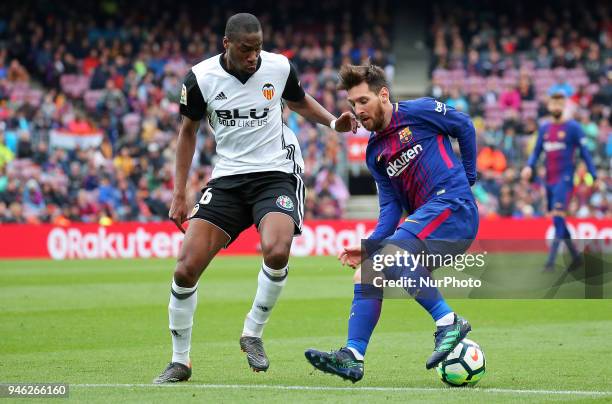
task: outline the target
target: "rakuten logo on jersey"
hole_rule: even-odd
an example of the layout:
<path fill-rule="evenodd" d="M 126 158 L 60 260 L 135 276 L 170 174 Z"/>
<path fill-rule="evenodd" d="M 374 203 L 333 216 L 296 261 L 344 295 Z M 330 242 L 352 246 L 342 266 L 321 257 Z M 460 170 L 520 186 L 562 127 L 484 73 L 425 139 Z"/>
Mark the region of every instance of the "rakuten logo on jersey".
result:
<path fill-rule="evenodd" d="M 551 152 L 565 149 L 567 147 L 566 143 L 562 142 L 550 141 L 545 141 L 543 147 L 544 151 L 549 152 Z"/>
<path fill-rule="evenodd" d="M 124 233 L 118 232 L 108 232 L 102 227 L 95 232 L 82 232 L 78 229 L 72 228 L 55 228 L 49 234 L 47 240 L 47 248 L 51 258 L 59 260 L 63 259 L 78 258 L 164 258 L 177 256 L 184 236 L 180 233 L 155 232 L 151 233 L 140 227 L 133 232 Z"/>
<path fill-rule="evenodd" d="M 423 149 L 421 145 L 417 144 L 411 148 L 403 151 L 399 157 L 388 163 L 386 171 L 389 177 L 396 177 L 400 175 L 409 165 L 412 160 L 416 158 Z"/>

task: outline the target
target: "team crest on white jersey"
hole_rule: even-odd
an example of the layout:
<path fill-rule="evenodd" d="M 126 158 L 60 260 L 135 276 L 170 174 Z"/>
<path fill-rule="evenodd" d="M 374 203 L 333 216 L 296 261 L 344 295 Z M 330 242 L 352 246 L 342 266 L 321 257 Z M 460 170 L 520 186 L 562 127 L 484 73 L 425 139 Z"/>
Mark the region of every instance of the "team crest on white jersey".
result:
<path fill-rule="evenodd" d="M 272 100 L 272 97 L 273 99 L 275 93 L 275 89 L 274 85 L 270 83 L 266 83 L 262 88 L 262 92 L 264 96 L 267 100 Z"/>
<path fill-rule="evenodd" d="M 290 197 L 289 197 L 285 195 L 282 195 L 277 198 L 276 203 L 279 208 L 289 211 L 293 211 L 294 210 L 294 206 L 293 202 Z"/>

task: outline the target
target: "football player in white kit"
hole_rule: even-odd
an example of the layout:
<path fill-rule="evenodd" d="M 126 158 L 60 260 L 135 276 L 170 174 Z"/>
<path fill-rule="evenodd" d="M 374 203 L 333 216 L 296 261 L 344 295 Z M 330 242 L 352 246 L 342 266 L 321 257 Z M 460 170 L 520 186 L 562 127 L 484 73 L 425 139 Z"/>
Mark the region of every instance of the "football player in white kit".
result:
<path fill-rule="evenodd" d="M 329 126 L 339 132 L 356 131 L 357 124 L 351 112 L 345 112 L 337 119 L 302 89 L 294 68 L 285 56 L 262 51 L 263 36 L 260 23 L 253 14 L 241 13 L 233 16 L 227 21 L 223 43 L 225 52 L 198 63 L 187 74 L 181 91 L 180 108 L 183 119 L 178 139 L 174 193 L 169 216 L 184 233 L 183 222 L 190 221 L 174 272 L 169 305 L 169 326 L 172 337 L 173 352 L 171 361 L 153 383 L 188 381 L 192 373 L 189 355 L 194 312 L 197 304 L 197 286 L 201 274 L 221 248 L 227 247 L 242 231 L 254 224 L 259 230 L 263 260 L 258 277 L 258 286 L 252 307 L 246 317 L 239 345 L 246 354 L 249 365 L 254 371 L 266 371 L 270 365 L 262 344 L 263 329 L 286 282 L 289 255 L 293 236 L 300 234 L 304 211 L 304 184 L 299 175 L 304 169 L 297 136 L 282 122 L 282 111 L 284 104 L 310 121 Z M 195 148 L 197 129 L 205 116 L 213 129 L 217 147 L 218 161 L 198 203 L 190 211 L 186 197 L 186 183 Z"/>

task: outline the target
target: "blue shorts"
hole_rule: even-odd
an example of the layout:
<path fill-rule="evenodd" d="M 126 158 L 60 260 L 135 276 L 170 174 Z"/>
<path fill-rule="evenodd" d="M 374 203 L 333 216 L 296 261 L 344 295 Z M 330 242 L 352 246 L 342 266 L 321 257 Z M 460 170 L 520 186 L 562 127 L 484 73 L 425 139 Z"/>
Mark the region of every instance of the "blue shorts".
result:
<path fill-rule="evenodd" d="M 547 203 L 547 207 L 549 211 L 558 210 L 567 211 L 568 207 L 573 191 L 573 184 L 570 179 L 570 181 L 561 181 L 555 184 L 546 185 Z"/>
<path fill-rule="evenodd" d="M 457 198 L 436 198 L 423 205 L 405 219 L 393 235 L 387 239 L 392 240 L 412 239 L 416 238 L 422 240 L 430 253 L 461 254 L 467 250 L 476 236 L 479 224 L 479 218 L 477 206 L 473 199 Z"/>

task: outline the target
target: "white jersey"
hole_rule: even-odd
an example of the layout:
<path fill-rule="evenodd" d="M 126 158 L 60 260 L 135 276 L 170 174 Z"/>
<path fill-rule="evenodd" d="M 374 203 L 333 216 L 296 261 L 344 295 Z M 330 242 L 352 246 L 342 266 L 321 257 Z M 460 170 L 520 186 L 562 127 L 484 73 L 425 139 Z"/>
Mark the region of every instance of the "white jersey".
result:
<path fill-rule="evenodd" d="M 304 163 L 296 135 L 282 121 L 283 99 L 299 101 L 305 96 L 293 67 L 285 56 L 261 51 L 256 72 L 250 76 L 239 77 L 226 69 L 222 54 L 207 59 L 195 65 L 187 75 L 182 88 L 180 103 L 181 114 L 198 121 L 206 116 L 214 132 L 218 160 L 214 168 L 211 179 L 230 175 L 268 171 L 279 171 L 287 173 L 303 173 Z"/>

